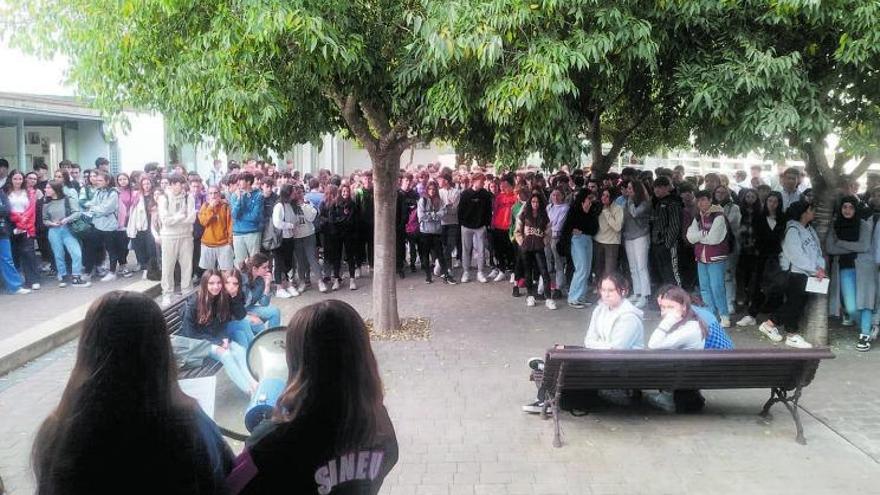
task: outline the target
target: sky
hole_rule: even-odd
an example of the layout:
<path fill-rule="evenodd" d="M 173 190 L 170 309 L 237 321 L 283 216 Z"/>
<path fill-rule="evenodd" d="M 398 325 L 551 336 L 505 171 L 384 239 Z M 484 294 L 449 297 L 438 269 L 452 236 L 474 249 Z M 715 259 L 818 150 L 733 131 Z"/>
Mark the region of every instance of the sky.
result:
<path fill-rule="evenodd" d="M 63 84 L 64 72 L 68 66 L 65 58 L 57 57 L 51 60 L 43 60 L 24 53 L 16 48 L 9 47 L 6 41 L 0 41 L 0 67 L 4 68 L 3 75 L 0 79 L 0 92 L 11 92 L 63 96 L 70 96 L 74 94 L 73 89 Z"/>

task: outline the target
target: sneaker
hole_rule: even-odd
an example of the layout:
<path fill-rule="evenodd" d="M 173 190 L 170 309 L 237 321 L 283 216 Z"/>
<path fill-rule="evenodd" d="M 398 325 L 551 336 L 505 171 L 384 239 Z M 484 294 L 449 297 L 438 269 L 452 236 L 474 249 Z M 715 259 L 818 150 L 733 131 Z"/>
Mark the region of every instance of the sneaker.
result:
<path fill-rule="evenodd" d="M 275 293 L 275 297 L 285 299 L 293 297 L 285 288 L 281 287 L 280 287 L 276 289 Z"/>
<path fill-rule="evenodd" d="M 446 284 L 451 285 L 456 285 L 457 283 L 452 276 L 448 275 L 443 275 L 442 278 Z"/>
<path fill-rule="evenodd" d="M 462 266 L 461 261 L 457 258 L 453 258 L 452 262 L 453 268 L 458 268 Z"/>
<path fill-rule="evenodd" d="M 512 292 L 512 297 L 521 297 L 520 289 L 518 286 L 514 286 Z"/>
<path fill-rule="evenodd" d="M 292 285 L 288 287 L 287 286 L 286 291 L 293 297 L 297 297 L 302 294 L 301 293 L 295 286 Z"/>
<path fill-rule="evenodd" d="M 31 289 L 32 291 L 36 291 L 41 289 L 41 284 L 37 283 L 35 283 L 31 285 Z"/>
<path fill-rule="evenodd" d="M 509 282 L 511 284 L 516 284 L 515 273 L 511 273 L 510 275 Z"/>
<path fill-rule="evenodd" d="M 484 275 L 482 271 L 478 271 L 476 277 L 478 282 L 483 283 L 487 283 L 488 281 L 487 277 Z"/>
<path fill-rule="evenodd" d="M 856 345 L 856 350 L 862 352 L 869 351 L 871 347 L 870 339 L 870 335 L 860 335 L 858 341 Z"/>
<path fill-rule="evenodd" d="M 634 303 L 634 306 L 638 309 L 644 309 L 648 302 L 648 298 L 645 296 L 640 296 L 638 300 Z"/>
<path fill-rule="evenodd" d="M 730 328 L 731 326 L 731 322 L 729 316 L 721 316 L 719 320 L 720 320 L 720 323 L 721 327 L 726 328 Z"/>
<path fill-rule="evenodd" d="M 535 297 L 530 295 L 531 296 L 527 296 L 526 303 L 527 306 L 530 307 L 534 307 L 536 302 L 535 301 Z"/>
<path fill-rule="evenodd" d="M 841 325 L 844 326 L 853 326 L 854 324 L 853 320 L 849 319 L 848 317 L 844 317 L 841 322 Z"/>
<path fill-rule="evenodd" d="M 350 279 L 349 287 L 351 291 L 357 290 L 357 285 L 354 279 Z"/>
<path fill-rule="evenodd" d="M 425 282 L 427 284 L 431 284 L 433 283 L 433 279 L 430 275 L 426 277 Z"/>
<path fill-rule="evenodd" d="M 326 293 L 328 289 L 326 284 L 322 278 L 318 282 L 318 289 L 320 293 Z"/>
<path fill-rule="evenodd" d="M 751 315 L 747 315 L 742 318 L 736 322 L 736 326 L 741 327 L 752 326 L 756 324 L 758 322 Z"/>
<path fill-rule="evenodd" d="M 673 393 L 668 391 L 658 391 L 654 392 L 643 392 L 643 396 L 648 404 L 660 410 L 670 413 L 674 413 L 676 410 Z"/>
<path fill-rule="evenodd" d="M 62 278 L 58 280 L 58 286 L 59 288 L 63 288 L 67 287 L 68 283 L 67 285 L 66 279 Z"/>
<path fill-rule="evenodd" d="M 505 273 L 504 272 L 499 270 L 497 274 L 493 279 L 494 282 L 502 282 L 506 277 Z"/>
<path fill-rule="evenodd" d="M 785 340 L 785 344 L 791 347 L 799 348 L 804 349 L 808 349 L 813 347 L 813 345 L 806 341 L 803 337 L 798 334 L 790 334 Z"/>
<path fill-rule="evenodd" d="M 161 306 L 165 307 L 171 305 L 172 301 L 172 294 L 163 294 L 161 300 Z"/>
<path fill-rule="evenodd" d="M 568 304 L 568 306 L 576 309 L 581 309 L 585 307 L 585 305 L 579 302 L 575 301 L 569 301 Z"/>
<path fill-rule="evenodd" d="M 361 269 L 356 267 L 354 277 L 356 279 L 361 277 Z"/>
<path fill-rule="evenodd" d="M 878 335 L 880 335 L 880 325 L 873 325 L 871 330 L 871 334 L 870 335 L 871 341 L 873 341 L 877 339 Z"/>
<path fill-rule="evenodd" d="M 108 282 L 116 280 L 117 278 L 116 274 L 112 272 L 108 272 L 107 274 L 103 276 L 100 280 L 102 282 Z"/>
<path fill-rule="evenodd" d="M 75 288 L 83 288 L 90 287 L 91 285 L 92 284 L 88 281 L 83 280 L 80 276 L 73 276 L 71 282 L 71 286 Z"/>
<path fill-rule="evenodd" d="M 769 325 L 767 321 L 764 321 L 757 329 L 766 336 L 773 342 L 780 342 L 784 339 L 776 327 Z"/>
<path fill-rule="evenodd" d="M 133 276 L 133 272 L 127 269 L 123 269 L 118 273 L 124 278 L 130 278 Z"/>
<path fill-rule="evenodd" d="M 148 271 L 146 270 L 142 270 L 142 275 L 141 279 L 143 280 L 147 280 L 148 276 L 147 277 Z"/>
<path fill-rule="evenodd" d="M 545 361 L 539 357 L 531 357 L 527 362 L 528 367 L 533 370 L 537 371 L 541 371 L 544 369 L 544 365 Z"/>
<path fill-rule="evenodd" d="M 21 287 L 16 291 L 11 294 L 18 295 L 23 295 L 30 294 L 31 292 L 31 290 Z"/>
<path fill-rule="evenodd" d="M 493 268 L 487 276 L 488 279 L 492 279 L 492 280 L 496 279 L 499 275 L 503 275 L 503 272 L 499 271 L 497 268 Z"/>
<path fill-rule="evenodd" d="M 557 306 L 555 302 L 551 297 L 550 299 L 546 299 L 545 303 L 545 307 L 548 309 L 552 310 L 556 310 Z"/>
<path fill-rule="evenodd" d="M 335 291 L 339 290 L 340 286 L 340 279 L 334 279 L 334 280 L 330 290 Z"/>
<path fill-rule="evenodd" d="M 461 283 L 468 283 L 470 280 L 469 271 L 465 270 L 462 275 L 461 279 Z"/>
<path fill-rule="evenodd" d="M 544 403 L 540 401 L 535 401 L 535 402 L 528 404 L 522 406 L 522 411 L 527 413 L 534 414 L 541 414 L 544 408 Z"/>

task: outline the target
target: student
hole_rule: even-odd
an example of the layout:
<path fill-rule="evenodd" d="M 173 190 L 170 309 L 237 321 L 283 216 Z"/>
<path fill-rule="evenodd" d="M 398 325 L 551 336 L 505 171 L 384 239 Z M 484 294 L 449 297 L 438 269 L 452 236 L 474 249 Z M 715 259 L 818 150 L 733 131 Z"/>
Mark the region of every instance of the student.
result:
<path fill-rule="evenodd" d="M 451 273 L 454 267 L 452 255 L 453 251 L 457 251 L 457 257 L 460 261 L 462 254 L 462 250 L 461 246 L 462 242 L 461 229 L 459 224 L 458 211 L 460 203 L 460 191 L 454 186 L 451 172 L 444 170 L 437 178 L 439 190 L 439 195 L 446 207 L 446 214 L 441 222 L 443 231 L 444 253 L 446 260 L 446 265 Z M 513 223 L 511 221 L 511 239 L 512 237 Z M 434 275 L 440 275 L 436 271 Z"/>
<path fill-rule="evenodd" d="M 736 276 L 740 247 L 739 238 L 742 219 L 742 215 L 740 207 L 731 198 L 731 191 L 723 185 L 718 187 L 714 190 L 713 203 L 720 206 L 729 226 L 731 235 L 734 241 L 727 258 L 726 263 L 725 284 L 728 309 L 728 314 L 733 314 L 736 310 L 736 295 L 737 291 Z"/>
<path fill-rule="evenodd" d="M 701 296 L 718 315 L 722 326 L 726 328 L 730 327 L 729 311 L 725 284 L 726 262 L 730 252 L 730 247 L 728 243 L 728 225 L 721 206 L 711 204 L 711 192 L 704 190 L 696 194 L 698 213 L 687 230 L 687 240 L 694 245 L 694 251 L 697 264 L 700 289 Z"/>
<path fill-rule="evenodd" d="M 19 170 L 14 170 L 7 176 L 7 182 L 3 189 L 7 199 L 10 224 L 12 254 L 23 275 L 25 283 L 32 291 L 41 289 L 39 268 L 37 262 L 34 246 L 36 235 L 36 219 L 37 199 L 35 191 L 28 191 L 25 186 L 25 176 Z"/>
<path fill-rule="evenodd" d="M 334 280 L 331 290 L 338 290 L 341 282 L 340 272 L 343 252 L 345 253 L 350 279 L 349 286 L 350 290 L 357 290 L 356 282 L 357 258 L 356 252 L 358 248 L 357 227 L 357 206 L 352 197 L 350 185 L 343 185 L 338 188 L 338 193 L 328 190 L 328 195 L 323 204 L 322 209 L 327 220 L 325 224 L 326 228 L 327 254 L 332 267 Z"/>
<path fill-rule="evenodd" d="M 233 226 L 231 210 L 228 203 L 222 196 L 218 186 L 212 185 L 207 188 L 207 201 L 202 204 L 198 214 L 198 221 L 204 229 L 200 240 L 201 244 L 199 266 L 202 270 L 215 269 L 219 268 L 222 272 L 228 272 L 234 269 L 233 234 Z"/>
<path fill-rule="evenodd" d="M 761 292 L 760 288 L 763 269 L 758 251 L 756 230 L 756 226 L 762 219 L 762 206 L 754 189 L 744 188 L 740 192 L 741 201 L 740 210 L 742 215 L 738 234 L 736 240 L 739 261 L 736 270 L 737 286 L 745 295 L 745 307 L 749 308 L 755 304 L 753 299 L 761 299 Z M 755 323 L 749 320 L 750 315 L 746 314 L 743 318 L 736 322 L 737 326 L 746 326 Z"/>
<path fill-rule="evenodd" d="M 681 286 L 682 282 L 679 269 L 679 256 L 678 249 L 682 235 L 681 214 L 683 204 L 679 196 L 675 194 L 670 181 L 666 176 L 660 176 L 653 182 L 654 200 L 651 212 L 651 246 L 650 250 L 653 267 L 660 276 L 660 282 L 664 284 L 672 284 Z"/>
<path fill-rule="evenodd" d="M 550 245 L 545 251 L 545 255 L 551 266 L 547 269 L 555 273 L 555 288 L 552 295 L 555 300 L 562 297 L 561 290 L 566 284 L 566 272 L 565 270 L 568 254 L 563 247 L 563 252 L 560 252 L 560 242 L 562 239 L 562 233 L 566 217 L 568 213 L 570 206 L 564 199 L 564 193 L 559 189 L 554 189 L 550 194 L 550 203 L 547 207 L 547 213 L 550 220 L 550 226 L 552 234 Z"/>
<path fill-rule="evenodd" d="M 114 291 L 104 295 L 91 305 L 84 322 L 75 364 L 59 404 L 40 426 L 33 445 L 32 460 L 38 494 L 59 494 L 114 493 L 124 486 L 127 493 L 208 494 L 225 494 L 224 478 L 232 466 L 232 452 L 223 440 L 218 429 L 193 399 L 183 394 L 177 383 L 177 372 L 162 311 L 150 298 L 135 292 Z"/>
<path fill-rule="evenodd" d="M 448 284 L 455 285 L 455 281 L 451 274 L 443 253 L 442 238 L 442 220 L 446 213 L 446 207 L 439 195 L 439 187 L 436 182 L 430 181 L 427 186 L 425 194 L 417 204 L 417 213 L 419 224 L 419 235 L 421 242 L 419 256 L 421 260 L 422 269 L 425 271 L 426 283 L 432 283 L 433 263 L 439 263 L 442 280 Z"/>
<path fill-rule="evenodd" d="M 397 269 L 399 277 L 404 278 L 407 254 L 409 254 L 410 273 L 415 273 L 419 247 L 419 240 L 417 207 L 420 196 L 413 186 L 414 182 L 412 174 L 407 173 L 402 175 L 400 179 L 400 186 L 397 192 L 397 208 L 396 241 L 397 245 L 396 254 Z"/>
<path fill-rule="evenodd" d="M 493 198 L 493 210 L 491 229 L 491 237 L 497 261 L 497 268 L 499 272 L 494 279 L 496 283 L 508 278 L 507 273 L 513 273 L 515 262 L 514 249 L 510 241 L 509 232 L 511 228 L 512 210 L 518 199 L 517 195 L 514 191 L 514 178 L 510 174 L 500 180 L 499 193 Z M 551 214 L 551 221 L 556 216 Z M 566 210 L 569 205 L 565 204 Z"/>
<path fill-rule="evenodd" d="M 780 267 L 786 277 L 783 298 L 776 306 L 768 319 L 757 328 L 773 342 L 782 342 L 783 338 L 779 331 L 779 326 L 783 327 L 787 334 L 784 339 L 786 345 L 797 348 L 812 348 L 813 346 L 797 333 L 799 321 L 805 309 L 807 300 L 806 285 L 808 277 L 816 277 L 820 280 L 826 278 L 825 263 L 818 235 L 811 225 L 815 215 L 812 205 L 799 201 L 795 201 L 789 205 L 787 212 L 790 219 L 786 226 L 780 259 Z"/>
<path fill-rule="evenodd" d="M 643 308 L 647 303 L 651 293 L 651 282 L 648 261 L 651 238 L 650 220 L 651 214 L 651 202 L 642 183 L 636 180 L 627 183 L 623 188 L 625 199 L 624 207 L 623 237 L 627 259 L 630 269 L 633 285 L 633 293 L 629 298 L 637 308 Z"/>
<path fill-rule="evenodd" d="M 272 281 L 268 256 L 262 253 L 257 253 L 240 266 L 243 278 L 241 287 L 245 297 L 245 307 L 248 313 L 259 317 L 270 328 L 280 326 L 280 309 L 270 304 L 271 297 L 269 292 Z"/>
<path fill-rule="evenodd" d="M 600 191 L 600 197 L 601 211 L 599 215 L 599 228 L 594 240 L 594 245 L 596 252 L 596 265 L 597 276 L 601 279 L 604 274 L 617 271 L 618 257 L 624 218 L 624 212 L 622 207 L 616 203 L 618 192 L 616 188 L 612 187 Z"/>
<path fill-rule="evenodd" d="M 10 206 L 9 201 L 4 191 L 4 188 L 0 188 L 0 276 L 7 293 L 19 295 L 29 294 L 32 290 L 22 287 L 24 281 L 15 267 L 12 252 L 12 248 L 10 238 L 13 229 L 13 225 L 10 216 Z"/>
<path fill-rule="evenodd" d="M 83 214 L 89 217 L 94 228 L 96 242 L 91 245 L 93 259 L 97 261 L 106 254 L 109 259 L 109 269 L 101 279 L 102 283 L 116 280 L 116 269 L 120 262 L 120 254 L 116 248 L 118 243 L 116 239 L 116 234 L 119 224 L 118 219 L 119 195 L 116 189 L 112 186 L 109 174 L 101 170 L 95 170 L 91 175 L 94 191 L 91 200 L 86 202 Z"/>
<path fill-rule="evenodd" d="M 476 277 L 479 282 L 484 283 L 488 281 L 484 272 L 484 247 L 487 227 L 491 225 L 493 197 L 489 191 L 484 188 L 485 176 L 481 173 L 476 173 L 471 178 L 470 187 L 461 193 L 457 211 L 458 221 L 461 226 L 462 248 L 462 271 L 461 283 L 469 282 L 473 255 L 477 271 Z"/>
<path fill-rule="evenodd" d="M 117 275 L 126 278 L 133 276 L 133 273 L 127 267 L 127 262 L 129 251 L 128 247 L 129 241 L 126 233 L 128 221 L 131 211 L 137 199 L 137 195 L 133 187 L 128 174 L 121 173 L 116 175 L 115 180 L 118 200 L 117 215 L 117 227 L 113 237 L 113 249 L 116 254 L 117 264 Z"/>
<path fill-rule="evenodd" d="M 276 285 L 275 296 L 281 298 L 296 297 L 300 295 L 291 276 L 291 272 L 295 272 L 296 266 L 294 255 L 296 239 L 294 237 L 295 226 L 294 222 L 295 216 L 293 208 L 294 185 L 286 184 L 280 187 L 278 200 L 273 207 L 271 221 L 274 228 L 281 232 L 281 243 L 274 251 L 275 270 L 274 279 Z"/>
<path fill-rule="evenodd" d="M 584 347 L 590 349 L 615 349 L 619 350 L 644 349 L 643 311 L 637 308 L 627 299 L 628 287 L 626 278 L 615 272 L 604 275 L 599 284 L 599 299 L 592 314 L 584 340 Z M 543 388 L 539 388 L 536 401 L 522 407 L 523 412 L 539 414 L 544 406 L 545 392 Z M 543 369 L 543 360 L 539 358 L 531 358 L 528 366 L 534 370 Z"/>
<path fill-rule="evenodd" d="M 169 177 L 169 185 L 164 195 L 157 197 L 162 256 L 162 278 L 161 283 L 164 303 L 168 303 L 175 288 L 175 265 L 180 264 L 180 280 L 182 293 L 186 293 L 192 288 L 192 245 L 193 241 L 192 234 L 193 223 L 197 217 L 192 197 L 184 191 L 185 177 L 175 174 Z"/>
<path fill-rule="evenodd" d="M 244 322 L 233 317 L 230 296 L 226 293 L 222 274 L 215 270 L 206 270 L 201 278 L 198 289 L 187 298 L 183 313 L 181 328 L 177 335 L 190 339 L 210 341 L 211 345 L 209 356 L 222 363 L 225 371 L 233 383 L 244 393 L 250 395 L 256 390 L 257 384 L 248 371 L 246 360 L 246 347 L 235 340 L 242 340 L 238 337 L 251 335 L 249 326 Z"/>
<path fill-rule="evenodd" d="M 359 248 L 356 253 L 359 267 L 366 262 L 365 270 L 371 270 L 374 265 L 374 195 L 372 171 L 368 170 L 362 173 L 361 178 L 361 186 L 354 195 L 354 200 L 357 206 L 356 210 L 356 226 L 359 237 Z"/>
<path fill-rule="evenodd" d="M 533 280 L 540 274 L 545 290 L 545 306 L 551 310 L 558 309 L 553 298 L 553 292 L 556 288 L 555 282 L 550 279 L 544 250 L 549 246 L 552 239 L 552 231 L 542 195 L 536 192 L 531 195 L 530 199 L 523 208 L 516 220 L 515 239 L 525 261 L 528 296 L 525 304 L 530 307 L 535 305 L 536 288 Z"/>
<path fill-rule="evenodd" d="M 224 288 L 230 299 L 230 311 L 233 319 L 242 322 L 242 326 L 234 328 L 230 337 L 233 341 L 241 345 L 244 349 L 248 349 L 255 336 L 265 329 L 265 324 L 261 318 L 254 314 L 249 314 L 246 308 L 247 301 L 246 300 L 244 285 L 244 278 L 241 272 L 237 269 L 233 269 L 223 275 Z"/>
<path fill-rule="evenodd" d="M 241 264 L 248 258 L 259 252 L 261 244 L 261 225 L 263 202 L 263 196 L 260 190 L 253 190 L 254 176 L 251 172 L 244 172 L 237 175 L 237 186 L 234 192 L 228 198 L 231 208 L 233 220 L 233 245 L 236 265 Z"/>
<path fill-rule="evenodd" d="M 69 281 L 72 287 L 90 287 L 90 283 L 82 279 L 82 254 L 79 242 L 70 230 L 68 224 L 79 218 L 81 214 L 78 202 L 75 198 L 69 198 L 64 194 L 63 182 L 56 180 L 48 182 L 45 188 L 45 194 L 46 202 L 42 210 L 43 223 L 48 229 L 48 237 L 55 259 L 59 287 L 66 287 L 68 282 L 67 265 L 65 259 L 65 254 L 69 255 L 71 259 L 72 273 Z"/>
<path fill-rule="evenodd" d="M 393 426 L 383 403 L 383 392 L 380 375 L 363 320 L 351 306 L 338 300 L 328 300 L 302 308 L 293 317 L 288 327 L 286 342 L 287 365 L 290 371 L 287 387 L 279 398 L 272 418 L 257 427 L 236 460 L 234 469 L 227 480 L 230 494 L 263 494 L 290 493 L 307 494 L 378 493 L 384 479 L 398 461 L 398 446 Z"/>
<path fill-rule="evenodd" d="M 568 305 L 574 308 L 581 308 L 585 307 L 592 265 L 593 238 L 599 229 L 598 217 L 602 208 L 595 200 L 595 196 L 588 190 L 582 190 L 577 195 L 566 217 L 561 238 L 563 242 L 570 243 L 569 252 L 574 264 L 574 273 L 570 285 L 568 296 Z"/>
<path fill-rule="evenodd" d="M 157 258 L 156 241 L 153 233 L 158 223 L 158 205 L 154 193 L 152 180 L 146 175 L 139 179 L 139 188 L 135 195 L 134 204 L 130 211 L 126 232 L 135 252 L 138 268 L 142 273 L 142 279 L 146 280 L 148 271 L 153 263 L 158 267 Z"/>
<path fill-rule="evenodd" d="M 282 225 L 291 230 L 294 240 L 294 255 L 296 259 L 296 264 L 300 277 L 300 283 L 297 289 L 300 294 L 311 288 L 311 277 L 315 276 L 318 280 L 319 292 L 327 292 L 327 288 L 321 275 L 321 268 L 317 259 L 317 239 L 315 227 L 315 221 L 318 215 L 317 210 L 309 203 L 304 200 L 304 191 L 302 186 L 293 186 L 291 200 L 288 205 L 292 214 L 287 218 L 287 222 Z"/>
<path fill-rule="evenodd" d="M 841 294 L 843 301 L 843 327 L 858 323 L 860 332 L 856 345 L 858 351 L 868 351 L 871 347 L 871 328 L 875 297 L 877 272 L 872 248 L 873 226 L 871 220 L 861 220 L 858 215 L 859 199 L 855 196 L 844 196 L 839 203 L 839 209 L 827 235 L 826 242 L 826 253 L 832 258 L 831 281 L 828 295 L 829 307 L 829 315 L 837 315 L 842 312 L 840 306 Z"/>

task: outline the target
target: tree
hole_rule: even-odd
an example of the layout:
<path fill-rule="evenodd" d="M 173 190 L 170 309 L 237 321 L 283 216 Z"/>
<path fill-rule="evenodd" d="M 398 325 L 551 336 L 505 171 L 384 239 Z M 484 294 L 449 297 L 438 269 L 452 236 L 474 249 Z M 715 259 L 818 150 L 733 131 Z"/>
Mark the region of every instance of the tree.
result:
<path fill-rule="evenodd" d="M 701 45 L 696 57 L 680 67 L 676 75 L 677 88 L 686 100 L 688 112 L 693 119 L 697 146 L 704 151 L 734 153 L 757 150 L 773 155 L 792 149 L 803 159 L 813 187 L 817 213 L 816 226 L 823 240 L 829 224 L 839 182 L 845 173 L 860 177 L 880 155 L 880 73 L 880 3 L 855 0 L 820 2 L 805 0 L 755 0 L 743 2 L 716 2 L 717 15 L 709 29 L 713 34 Z M 810 306 L 806 319 L 808 339 L 821 344 L 827 344 L 827 307 L 825 296 Z M 830 148 L 831 136 L 839 137 L 836 147 Z M 845 167 L 855 161 L 851 171 Z"/>
<path fill-rule="evenodd" d="M 414 36 L 406 18 L 420 7 L 416 0 L 327 0 L 315 1 L 264 0 L 259 2 L 174 0 L 144 2 L 132 0 L 14 0 L 8 14 L 29 24 L 17 41 L 35 50 L 61 52 L 71 60 L 70 76 L 82 95 L 91 98 L 107 115 L 117 115 L 126 106 L 162 111 L 169 126 L 196 142 L 204 135 L 214 136 L 222 146 L 233 149 L 284 150 L 299 142 L 317 141 L 323 133 L 342 132 L 359 140 L 370 155 L 375 183 L 375 270 L 372 298 L 375 328 L 382 331 L 399 329 L 395 274 L 395 220 L 396 188 L 401 153 L 417 139 L 428 134 L 419 114 L 428 79 L 403 77 L 416 63 L 406 48 Z"/>
<path fill-rule="evenodd" d="M 597 0 L 525 2 L 517 0 L 493 0 L 484 2 L 458 1 L 427 1 L 425 16 L 416 17 L 413 25 L 420 37 L 413 50 L 421 63 L 417 74 L 438 77 L 427 93 L 428 121 L 434 129 L 466 129 L 447 137 L 459 147 L 475 147 L 482 150 L 490 143 L 492 154 L 504 164 L 518 164 L 527 153 L 538 151 L 549 166 L 565 163 L 579 163 L 581 153 L 590 152 L 594 174 L 605 174 L 625 147 L 640 154 L 661 146 L 683 144 L 687 139 L 687 127 L 678 122 L 681 100 L 675 98 L 671 85 L 674 68 L 688 52 L 689 40 L 684 24 L 672 22 L 663 3 L 652 1 L 601 1 Z"/>

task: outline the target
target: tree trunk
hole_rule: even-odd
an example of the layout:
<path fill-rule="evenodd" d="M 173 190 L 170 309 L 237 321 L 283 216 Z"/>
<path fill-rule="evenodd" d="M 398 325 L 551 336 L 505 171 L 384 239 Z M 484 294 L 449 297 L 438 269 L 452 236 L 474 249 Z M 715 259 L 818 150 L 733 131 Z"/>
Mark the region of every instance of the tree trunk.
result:
<path fill-rule="evenodd" d="M 372 156 L 372 164 L 374 183 L 374 250 L 375 270 L 373 275 L 372 296 L 373 328 L 380 332 L 396 331 L 400 329 L 396 288 L 396 226 L 397 182 L 399 171 L 401 151 L 387 151 Z"/>
<path fill-rule="evenodd" d="M 804 157 L 807 171 L 810 177 L 813 191 L 815 217 L 813 226 L 817 233 L 824 253 L 825 239 L 833 217 L 833 211 L 839 179 L 832 171 L 831 177 L 821 173 L 821 169 L 814 160 L 823 160 L 827 161 L 824 155 L 824 146 L 811 153 L 806 153 Z M 828 295 L 810 294 L 808 305 L 801 322 L 804 337 L 813 344 L 824 346 L 828 346 Z M 826 254 L 826 264 L 830 277 L 830 265 Z"/>

